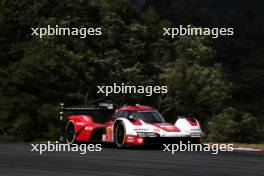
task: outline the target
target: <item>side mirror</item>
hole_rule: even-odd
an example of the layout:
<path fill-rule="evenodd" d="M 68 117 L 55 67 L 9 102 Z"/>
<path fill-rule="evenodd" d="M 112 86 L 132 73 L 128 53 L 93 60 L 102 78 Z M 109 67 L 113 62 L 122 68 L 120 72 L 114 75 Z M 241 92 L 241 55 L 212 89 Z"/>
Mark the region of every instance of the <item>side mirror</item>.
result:
<path fill-rule="evenodd" d="M 133 115 L 129 115 L 129 117 L 127 118 L 131 119 L 135 119 Z"/>

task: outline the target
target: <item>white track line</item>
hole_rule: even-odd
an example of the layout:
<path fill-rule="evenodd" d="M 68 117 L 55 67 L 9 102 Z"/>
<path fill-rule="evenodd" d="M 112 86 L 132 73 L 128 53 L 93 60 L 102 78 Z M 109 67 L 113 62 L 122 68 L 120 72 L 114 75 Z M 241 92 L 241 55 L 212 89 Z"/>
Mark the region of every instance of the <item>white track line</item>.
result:
<path fill-rule="evenodd" d="M 246 148 L 234 148 L 235 151 L 245 151 L 258 152 L 263 152 L 264 154 L 264 150 L 262 149 Z"/>

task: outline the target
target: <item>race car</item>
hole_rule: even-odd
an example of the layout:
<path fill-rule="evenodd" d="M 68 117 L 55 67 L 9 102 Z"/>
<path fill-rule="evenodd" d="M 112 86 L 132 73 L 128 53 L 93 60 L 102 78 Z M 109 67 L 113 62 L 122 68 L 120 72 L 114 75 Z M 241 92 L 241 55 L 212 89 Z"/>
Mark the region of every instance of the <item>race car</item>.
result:
<path fill-rule="evenodd" d="M 80 142 L 112 143 L 121 148 L 126 146 L 137 145 L 173 143 L 180 139 L 186 139 L 195 142 L 200 142 L 203 135 L 199 122 L 193 117 L 178 117 L 175 121 L 175 123 L 167 123 L 161 114 L 156 109 L 149 106 L 138 105 L 124 106 L 117 108 L 113 108 L 113 106 L 108 104 L 102 104 L 97 108 L 87 108 L 65 107 L 62 102 L 60 105 L 60 120 L 66 119 L 63 131 L 64 135 L 63 139 L 69 144 Z M 94 112 L 100 112 L 104 114 L 96 117 L 91 115 Z M 70 114 L 65 117 L 65 112 L 71 112 Z M 78 112 L 77 114 L 72 113 L 74 112 Z"/>

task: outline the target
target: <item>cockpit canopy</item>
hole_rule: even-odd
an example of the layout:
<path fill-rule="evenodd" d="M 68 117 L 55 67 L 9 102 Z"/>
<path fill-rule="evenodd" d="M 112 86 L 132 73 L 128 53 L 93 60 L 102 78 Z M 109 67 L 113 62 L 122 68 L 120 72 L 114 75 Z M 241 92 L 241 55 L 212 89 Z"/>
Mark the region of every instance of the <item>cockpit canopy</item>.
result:
<path fill-rule="evenodd" d="M 129 110 L 131 111 L 124 110 L 120 110 L 115 114 L 115 118 L 119 118 L 121 117 L 130 119 L 129 118 L 139 119 L 147 123 L 165 123 L 165 121 L 163 117 L 158 111 L 154 110 Z"/>

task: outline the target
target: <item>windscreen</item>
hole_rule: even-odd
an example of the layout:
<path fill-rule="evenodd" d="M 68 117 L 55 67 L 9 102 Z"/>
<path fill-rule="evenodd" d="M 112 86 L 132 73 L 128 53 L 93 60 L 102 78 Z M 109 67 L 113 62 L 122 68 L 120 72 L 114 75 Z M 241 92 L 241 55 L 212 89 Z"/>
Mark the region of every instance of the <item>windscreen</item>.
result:
<path fill-rule="evenodd" d="M 134 118 L 143 120 L 144 122 L 151 123 L 164 123 L 165 121 L 161 114 L 157 111 L 133 111 L 131 114 L 133 117 Z"/>

